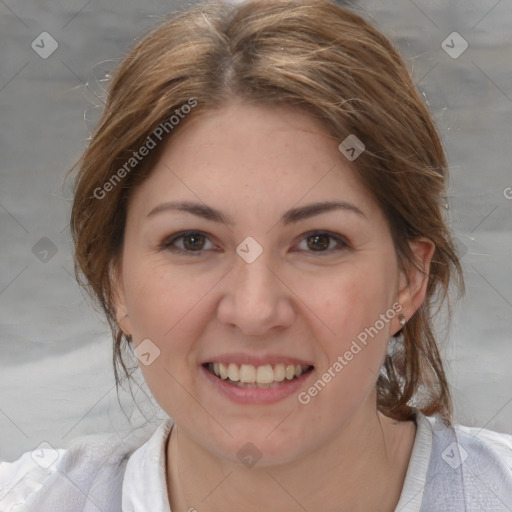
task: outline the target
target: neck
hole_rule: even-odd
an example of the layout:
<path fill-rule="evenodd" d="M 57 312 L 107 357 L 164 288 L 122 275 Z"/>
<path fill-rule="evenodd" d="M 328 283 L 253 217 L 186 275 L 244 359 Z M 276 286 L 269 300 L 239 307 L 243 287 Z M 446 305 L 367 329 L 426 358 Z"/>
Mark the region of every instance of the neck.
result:
<path fill-rule="evenodd" d="M 184 512 L 196 510 L 200 512 L 230 512 L 242 509 L 246 512 L 265 510 L 269 512 L 316 510 L 343 512 L 348 511 L 355 512 L 371 510 L 393 511 L 399 499 L 412 449 L 416 428 L 414 422 L 396 422 L 373 410 L 373 413 L 359 416 L 344 427 L 342 431 L 314 452 L 288 464 L 249 468 L 214 456 L 200 447 L 175 425 L 169 439 L 167 451 L 167 474 L 169 497 L 172 512 Z"/>

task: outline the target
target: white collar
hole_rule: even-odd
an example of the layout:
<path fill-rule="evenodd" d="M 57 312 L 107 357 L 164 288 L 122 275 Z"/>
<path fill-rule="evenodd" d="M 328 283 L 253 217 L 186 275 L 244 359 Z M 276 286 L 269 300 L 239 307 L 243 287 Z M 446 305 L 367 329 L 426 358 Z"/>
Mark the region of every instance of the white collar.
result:
<path fill-rule="evenodd" d="M 418 412 L 416 418 L 417 429 L 410 460 L 406 474 L 399 501 L 394 512 L 419 512 L 421 508 L 430 458 L 432 447 L 432 426 L 428 419 L 422 413 Z"/>
<path fill-rule="evenodd" d="M 171 512 L 168 498 L 166 472 L 166 443 L 173 423 L 171 419 L 165 419 L 158 427 L 151 437 L 130 456 L 126 467 L 122 487 L 122 511 L 127 512 Z"/>

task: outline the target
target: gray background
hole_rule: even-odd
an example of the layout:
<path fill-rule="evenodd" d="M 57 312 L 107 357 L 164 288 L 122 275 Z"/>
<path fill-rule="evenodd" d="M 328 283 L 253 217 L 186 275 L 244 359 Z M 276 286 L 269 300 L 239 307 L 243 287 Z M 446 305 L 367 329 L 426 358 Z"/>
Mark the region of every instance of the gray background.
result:
<path fill-rule="evenodd" d="M 70 237 L 67 226 L 71 203 L 71 178 L 64 180 L 67 171 L 81 154 L 101 111 L 106 76 L 140 37 L 166 14 L 186 5 L 158 0 L 71 0 L 0 0 L 0 225 L 1 262 L 0 271 L 0 460 L 12 461 L 45 440 L 55 447 L 65 447 L 72 438 L 87 433 L 116 431 L 123 437 L 132 425 L 156 424 L 166 415 L 152 403 L 142 379 L 132 388 L 135 404 L 127 388 L 117 400 L 111 364 L 111 339 L 101 317 L 84 299 L 73 278 Z M 512 0 L 458 1 L 392 0 L 358 2 L 355 10 L 369 19 L 397 45 L 433 111 L 448 153 L 452 172 L 449 193 L 449 221 L 457 236 L 468 287 L 466 298 L 457 306 L 450 331 L 439 329 L 456 404 L 457 422 L 512 433 L 512 275 L 510 271 L 512 252 L 512 140 Z M 453 59 L 441 44 L 455 30 L 470 45 L 463 54 Z M 46 31 L 58 42 L 58 49 L 44 59 L 31 46 Z M 446 43 L 458 50 L 462 41 L 452 37 Z"/>

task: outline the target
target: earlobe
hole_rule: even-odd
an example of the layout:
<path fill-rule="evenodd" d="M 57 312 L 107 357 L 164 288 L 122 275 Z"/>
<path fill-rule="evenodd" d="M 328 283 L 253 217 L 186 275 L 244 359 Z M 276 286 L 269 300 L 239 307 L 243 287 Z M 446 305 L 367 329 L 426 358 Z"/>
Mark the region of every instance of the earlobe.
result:
<path fill-rule="evenodd" d="M 124 313 L 121 317 L 117 316 L 117 322 L 119 326 L 125 335 L 130 336 L 131 336 L 132 332 L 131 331 L 131 326 L 128 313 Z"/>
<path fill-rule="evenodd" d="M 435 245 L 430 239 L 424 238 L 419 238 L 410 242 L 409 245 L 414 255 L 417 265 L 409 264 L 406 272 L 402 271 L 400 277 L 398 300 L 402 306 L 401 314 L 408 320 L 421 305 L 423 302 L 426 294 L 429 277 L 430 266 L 435 249 Z M 404 326 L 399 325 L 397 331 Z"/>

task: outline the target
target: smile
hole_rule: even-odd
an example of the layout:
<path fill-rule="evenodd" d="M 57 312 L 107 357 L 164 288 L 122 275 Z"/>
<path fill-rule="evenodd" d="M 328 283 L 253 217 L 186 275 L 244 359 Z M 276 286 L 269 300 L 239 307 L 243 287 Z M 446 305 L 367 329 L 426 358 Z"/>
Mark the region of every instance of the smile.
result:
<path fill-rule="evenodd" d="M 222 363 L 217 362 L 213 363 L 210 362 L 203 365 L 208 371 L 220 379 L 238 387 L 253 388 L 270 388 L 278 386 L 285 381 L 293 381 L 312 370 L 314 366 L 308 365 L 301 365 L 285 364 L 281 363 L 273 365 L 269 364 L 256 366 L 250 364 Z"/>

